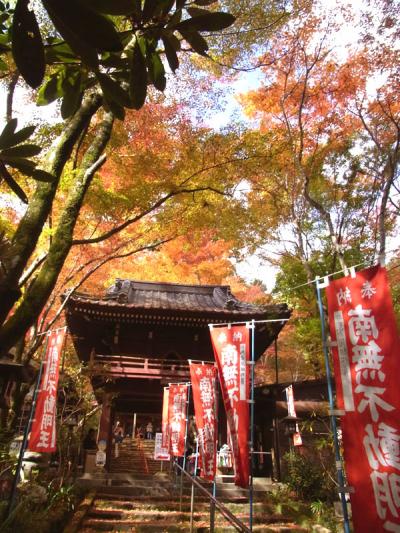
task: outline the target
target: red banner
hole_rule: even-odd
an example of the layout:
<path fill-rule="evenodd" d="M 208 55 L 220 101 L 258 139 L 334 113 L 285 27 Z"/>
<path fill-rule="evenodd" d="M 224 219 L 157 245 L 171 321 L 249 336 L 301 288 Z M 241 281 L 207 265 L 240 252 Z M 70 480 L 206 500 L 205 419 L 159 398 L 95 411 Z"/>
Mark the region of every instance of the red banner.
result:
<path fill-rule="evenodd" d="M 248 445 L 249 431 L 249 369 L 247 363 L 249 359 L 249 328 L 245 326 L 233 326 L 231 327 L 220 327 L 212 328 L 210 332 L 217 364 L 223 399 L 230 433 L 235 475 L 235 484 L 245 488 L 249 486 L 249 449 Z"/>
<path fill-rule="evenodd" d="M 348 484 L 354 488 L 351 498 L 354 532 L 359 533 L 400 532 L 400 389 L 399 385 L 400 365 L 400 343 L 385 269 L 378 266 L 358 272 L 354 277 L 347 277 L 331 282 L 327 289 L 329 317 L 337 394 L 338 408 L 346 412 L 341 419 L 345 462 Z"/>
<path fill-rule="evenodd" d="M 170 444 L 170 452 L 172 456 L 184 456 L 185 452 L 185 440 L 187 419 L 187 408 L 188 386 L 187 384 L 171 384 L 169 387 L 169 393 L 168 414 L 169 422 Z"/>
<path fill-rule="evenodd" d="M 162 417 L 162 448 L 169 448 L 169 423 L 168 419 L 169 401 L 169 388 L 164 386 L 163 392 L 163 396 Z"/>
<path fill-rule="evenodd" d="M 216 420 L 217 407 L 215 391 L 216 387 L 217 368 L 212 364 L 200 364 L 190 363 L 190 369 L 195 415 L 196 423 L 198 434 L 199 451 L 201 459 L 201 477 L 210 481 L 214 480 L 216 472 L 217 433 Z"/>
<path fill-rule="evenodd" d="M 36 403 L 35 412 L 30 435 L 28 449 L 37 452 L 54 452 L 56 449 L 56 418 L 57 396 L 57 390 L 59 374 L 59 363 L 66 331 L 66 329 L 51 331 L 48 339 L 42 377 Z"/>
<path fill-rule="evenodd" d="M 288 411 L 288 415 L 292 417 L 296 417 L 296 414 L 294 400 L 293 385 L 291 385 L 285 389 L 286 394 Z M 296 431 L 293 435 L 293 445 L 296 446 L 301 446 L 302 444 L 302 440 L 298 425 L 296 422 Z"/>

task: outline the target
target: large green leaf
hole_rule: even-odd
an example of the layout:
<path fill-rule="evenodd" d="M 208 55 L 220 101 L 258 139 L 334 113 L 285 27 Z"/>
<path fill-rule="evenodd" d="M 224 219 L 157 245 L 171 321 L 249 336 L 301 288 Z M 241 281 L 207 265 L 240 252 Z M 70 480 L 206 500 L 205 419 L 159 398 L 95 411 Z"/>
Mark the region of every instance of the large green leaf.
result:
<path fill-rule="evenodd" d="M 53 0 L 41 0 L 46 9 L 55 26 L 64 39 L 66 40 L 71 48 L 88 66 L 94 69 L 97 69 L 99 65 L 97 53 L 96 49 L 78 36 L 64 21 L 62 14 L 57 8 L 58 3 Z M 57 4 L 55 10 L 53 4 Z"/>
<path fill-rule="evenodd" d="M 97 75 L 104 97 L 108 104 L 113 102 L 123 107 L 131 107 L 132 104 L 129 96 L 128 92 L 123 89 L 118 82 L 113 79 L 107 75 L 102 73 L 98 73 Z"/>
<path fill-rule="evenodd" d="M 197 31 L 193 30 L 180 29 L 179 31 L 184 39 L 189 43 L 194 51 L 203 56 L 207 56 L 208 46 L 206 41 Z"/>
<path fill-rule="evenodd" d="M 49 63 L 60 63 L 58 62 L 67 63 L 74 63 L 78 61 L 78 59 L 76 55 L 68 44 L 64 41 L 58 42 L 48 45 L 45 50 L 46 60 Z"/>
<path fill-rule="evenodd" d="M 60 32 L 66 39 L 69 45 L 74 49 L 73 43 L 71 43 L 63 33 L 66 28 L 83 42 L 96 49 L 102 51 L 117 51 L 123 49 L 117 32 L 111 20 L 103 16 L 86 5 L 80 0 L 68 0 L 68 2 L 57 0 L 43 0 L 46 9 L 50 9 L 49 13 L 55 25 Z"/>
<path fill-rule="evenodd" d="M 25 193 L 8 171 L 4 164 L 0 160 L 0 177 L 6 182 L 8 186 L 18 197 L 23 203 L 28 203 L 28 199 Z"/>
<path fill-rule="evenodd" d="M 190 15 L 192 17 L 200 16 L 209 14 L 210 12 L 204 9 L 199 8 L 195 7 L 189 7 L 188 6 L 187 11 Z"/>
<path fill-rule="evenodd" d="M 161 8 L 160 3 L 162 3 L 158 0 L 145 0 L 144 3 L 142 15 L 142 20 L 143 22 L 147 22 L 158 12 L 156 11 L 161 11 L 160 6 Z"/>
<path fill-rule="evenodd" d="M 62 84 L 63 98 L 61 108 L 61 114 L 63 119 L 69 118 L 71 116 L 77 111 L 82 100 L 83 94 L 81 86 L 82 78 L 82 74 L 80 69 L 75 69 L 69 68 L 67 71 Z"/>
<path fill-rule="evenodd" d="M 32 178 L 33 178 L 38 181 L 47 182 L 51 182 L 55 179 L 53 175 L 46 171 L 41 169 L 35 169 L 32 174 Z"/>
<path fill-rule="evenodd" d="M 30 144 L 25 144 L 23 145 L 15 146 L 11 148 L 5 149 L 0 152 L 0 156 L 4 161 L 8 158 L 22 157 L 23 158 L 27 157 L 31 157 L 39 154 L 41 150 L 41 147 L 36 145 Z"/>
<path fill-rule="evenodd" d="M 45 71 L 45 61 L 44 48 L 38 24 L 34 13 L 28 9 L 29 0 L 18 0 L 15 8 L 13 20 L 12 31 L 13 36 L 12 43 L 12 51 L 15 62 L 24 80 L 33 88 L 37 88 L 41 83 L 43 79 Z"/>
<path fill-rule="evenodd" d="M 100 13 L 113 15 L 116 16 L 128 15 L 134 13 L 136 10 L 136 8 L 134 0 L 81 0 L 81 3 Z"/>
<path fill-rule="evenodd" d="M 0 150 L 10 148 L 27 140 L 33 133 L 35 129 L 35 126 L 28 126 L 24 128 L 15 133 L 12 133 L 3 137 L 3 135 L 0 136 Z"/>
<path fill-rule="evenodd" d="M 18 119 L 14 118 L 7 122 L 7 123 L 3 129 L 2 133 L 0 135 L 0 147 L 2 146 L 7 147 L 11 145 L 7 146 L 7 142 L 8 142 L 13 138 L 17 125 L 17 120 Z"/>
<path fill-rule="evenodd" d="M 159 55 L 156 51 L 149 50 L 146 55 L 147 63 L 151 80 L 155 87 L 159 90 L 163 92 L 165 90 L 166 84 L 165 70 Z"/>
<path fill-rule="evenodd" d="M 11 50 L 11 41 L 9 35 L 10 34 L 1 34 L 0 37 L 0 52 L 7 52 Z"/>
<path fill-rule="evenodd" d="M 22 157 L 1 157 L 5 164 L 17 169 L 29 176 L 32 176 L 34 172 L 36 164 L 32 161 Z"/>
<path fill-rule="evenodd" d="M 142 48 L 140 45 L 140 38 L 138 38 L 130 55 L 131 64 L 130 73 L 130 78 L 129 82 L 130 86 L 130 94 L 133 106 L 136 109 L 140 109 L 143 105 L 145 101 L 147 92 L 147 72 L 145 58 L 143 54 Z"/>
<path fill-rule="evenodd" d="M 170 36 L 163 34 L 162 36 L 162 40 L 164 45 L 165 53 L 170 67 L 173 72 L 179 67 L 179 62 L 175 47 L 175 43 L 171 42 L 170 37 Z"/>
<path fill-rule="evenodd" d="M 206 14 L 197 16 L 182 21 L 175 26 L 176 29 L 180 31 L 181 29 L 186 30 L 209 31 L 219 31 L 228 27 L 232 25 L 236 19 L 234 16 L 228 13 L 220 12 L 214 12 Z"/>
<path fill-rule="evenodd" d="M 38 106 L 46 105 L 59 98 L 62 96 L 62 92 L 60 86 L 58 82 L 59 75 L 59 71 L 51 75 L 40 88 L 38 92 L 37 100 L 36 102 Z"/>

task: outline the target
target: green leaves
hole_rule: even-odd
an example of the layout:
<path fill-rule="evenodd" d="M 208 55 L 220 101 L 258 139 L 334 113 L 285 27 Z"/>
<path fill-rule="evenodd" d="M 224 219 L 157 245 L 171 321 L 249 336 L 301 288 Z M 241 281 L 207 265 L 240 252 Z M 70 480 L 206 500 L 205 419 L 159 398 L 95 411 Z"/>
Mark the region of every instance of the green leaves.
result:
<path fill-rule="evenodd" d="M 27 204 L 28 200 L 25 193 L 10 173 L 7 166 L 18 170 L 24 174 L 33 178 L 39 181 L 52 181 L 53 176 L 45 171 L 36 168 L 36 163 L 28 158 L 38 155 L 41 151 L 41 147 L 34 144 L 22 144 L 33 134 L 35 127 L 30 125 L 16 132 L 17 123 L 17 119 L 12 119 L 6 125 L 0 135 L 0 177 L 6 182 L 8 186 L 19 198 L 23 202 Z"/>
<path fill-rule="evenodd" d="M 173 72 L 179 67 L 179 63 L 176 46 L 172 38 L 176 39 L 173 35 L 169 36 L 170 35 L 162 34 L 162 39 L 164 46 L 165 53 L 170 67 Z M 178 43 L 179 46 L 179 40 Z"/>
<path fill-rule="evenodd" d="M 151 81 L 158 90 L 163 91 L 165 90 L 166 85 L 165 70 L 159 55 L 156 51 L 149 50 L 146 55 L 147 62 L 148 66 L 148 70 Z"/>
<path fill-rule="evenodd" d="M 205 39 L 201 36 L 199 32 L 193 30 L 179 29 L 182 36 L 190 45 L 194 51 L 201 55 L 206 56 L 208 49 L 208 45 Z"/>
<path fill-rule="evenodd" d="M 37 99 L 38 105 L 45 105 L 62 97 L 61 114 L 64 119 L 73 115 L 79 107 L 85 91 L 96 84 L 100 85 L 106 105 L 118 118 L 123 119 L 125 107 L 141 108 L 145 102 L 148 83 L 153 84 L 156 89 L 164 92 L 166 85 L 164 55 L 173 73 L 179 68 L 180 34 L 189 44 L 194 52 L 207 57 L 208 44 L 199 32 L 206 31 L 218 31 L 230 25 L 236 19 L 226 12 L 210 12 L 198 6 L 207 6 L 213 3 L 209 0 L 200 0 L 187 4 L 188 0 L 75 0 L 41 0 L 54 26 L 52 33 L 58 37 L 48 37 L 44 48 L 34 13 L 28 9 L 29 0 L 17 0 L 13 23 L 13 34 L 12 51 L 19 70 L 26 81 L 33 87 L 38 87 L 43 81 L 46 63 L 53 66 L 50 74 L 40 88 Z M 0 51 L 8 51 L 8 40 L 3 41 L 0 34 Z M 109 16 L 118 17 L 118 28 L 125 29 L 119 32 Z M 182 21 L 182 11 L 191 17 Z M 8 66 L 0 62 L 0 70 Z M 164 50 L 160 50 L 159 45 L 162 40 Z"/>
<path fill-rule="evenodd" d="M 29 85 L 33 88 L 37 88 L 41 83 L 43 79 L 45 71 L 45 60 L 43 44 L 35 14 L 29 10 L 28 6 L 29 0 L 18 0 L 16 6 L 13 19 L 12 30 L 13 35 L 12 46 L 12 51 L 15 62 L 22 76 Z"/>
<path fill-rule="evenodd" d="M 99 13 L 108 14 L 116 16 L 129 15 L 135 12 L 135 4 L 133 0 L 86 0 L 82 3 Z"/>
<path fill-rule="evenodd" d="M 87 49 L 114 51 L 122 50 L 122 46 L 117 32 L 112 22 L 107 18 L 92 9 L 82 0 L 68 0 L 68 2 L 61 2 L 58 0 L 42 0 L 58 31 L 68 40 L 65 31 L 69 37 L 72 33 Z M 71 42 L 69 42 L 70 46 L 74 49 Z"/>
<path fill-rule="evenodd" d="M 133 107 L 138 110 L 142 107 L 145 101 L 147 90 L 147 73 L 145 57 L 143 53 L 144 43 L 142 39 L 142 46 L 140 46 L 140 37 L 135 40 L 134 47 L 130 55 L 130 76 L 129 83 L 130 95 Z"/>
<path fill-rule="evenodd" d="M 212 31 L 219 31 L 228 27 L 236 20 L 234 16 L 228 13 L 222 12 L 211 12 L 213 13 L 200 14 L 188 19 L 182 21 L 174 27 L 179 31 L 183 30 Z"/>

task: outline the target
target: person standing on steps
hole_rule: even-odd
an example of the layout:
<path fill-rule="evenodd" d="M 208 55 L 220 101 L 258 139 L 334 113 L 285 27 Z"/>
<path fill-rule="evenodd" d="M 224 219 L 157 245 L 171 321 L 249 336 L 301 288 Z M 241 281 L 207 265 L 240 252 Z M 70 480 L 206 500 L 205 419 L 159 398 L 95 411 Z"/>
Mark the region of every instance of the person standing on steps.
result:
<path fill-rule="evenodd" d="M 153 425 L 151 420 L 150 420 L 147 425 L 146 428 L 146 439 L 151 440 L 153 439 Z"/>
<path fill-rule="evenodd" d="M 119 456 L 119 444 L 122 443 L 124 437 L 124 433 L 123 428 L 120 422 L 118 421 L 117 421 L 113 431 L 114 440 L 115 444 L 115 457 L 118 458 Z"/>

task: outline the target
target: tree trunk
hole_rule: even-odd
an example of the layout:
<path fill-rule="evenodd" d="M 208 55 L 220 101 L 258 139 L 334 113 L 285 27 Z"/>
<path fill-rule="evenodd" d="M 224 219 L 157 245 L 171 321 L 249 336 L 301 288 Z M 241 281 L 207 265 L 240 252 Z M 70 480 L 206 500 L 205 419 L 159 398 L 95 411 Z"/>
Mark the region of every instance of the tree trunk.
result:
<path fill-rule="evenodd" d="M 72 244 L 73 234 L 85 194 L 97 169 L 104 161 L 106 157 L 99 159 L 110 138 L 113 122 L 113 117 L 112 113 L 107 113 L 96 132 L 96 136 L 87 150 L 80 167 L 76 172 L 76 176 L 65 208 L 62 213 L 47 256 L 36 278 L 27 290 L 21 303 L 13 315 L 9 318 L 0 331 L 0 345 L 4 352 L 12 347 L 34 322 L 51 294 Z"/>
<path fill-rule="evenodd" d="M 25 214 L 21 220 L 11 242 L 10 251 L 10 259 L 6 265 L 7 272 L 0 284 L 0 299 L 1 303 L 0 314 L 0 324 L 4 323 L 9 313 L 21 294 L 18 284 L 19 279 L 28 262 L 31 255 L 34 251 L 46 220 L 49 215 L 63 169 L 71 154 L 74 146 L 80 135 L 101 105 L 101 96 L 93 95 L 85 99 L 81 107 L 71 120 L 60 137 L 56 148 L 52 154 L 46 170 L 55 177 L 51 183 L 39 182 Z"/>

